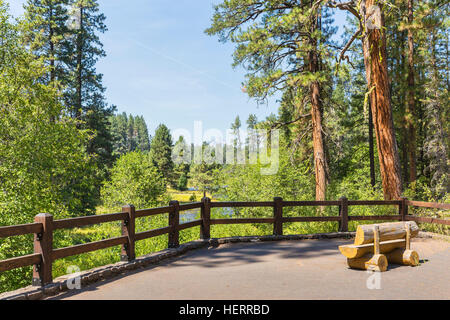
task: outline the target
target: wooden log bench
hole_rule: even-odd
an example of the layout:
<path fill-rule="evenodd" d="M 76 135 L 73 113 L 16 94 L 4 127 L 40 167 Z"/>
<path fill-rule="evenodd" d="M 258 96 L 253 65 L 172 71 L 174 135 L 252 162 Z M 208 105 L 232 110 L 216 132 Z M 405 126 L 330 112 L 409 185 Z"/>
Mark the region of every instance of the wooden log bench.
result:
<path fill-rule="evenodd" d="M 411 238 L 415 237 L 419 234 L 419 229 L 416 223 L 412 221 L 400 222 L 365 225 L 358 226 L 355 238 L 353 245 L 343 245 L 338 247 L 340 251 L 347 259 L 347 263 L 350 268 L 375 271 L 382 272 L 386 271 L 389 263 L 411 266 L 417 266 L 419 263 L 419 257 L 416 251 L 411 250 Z"/>

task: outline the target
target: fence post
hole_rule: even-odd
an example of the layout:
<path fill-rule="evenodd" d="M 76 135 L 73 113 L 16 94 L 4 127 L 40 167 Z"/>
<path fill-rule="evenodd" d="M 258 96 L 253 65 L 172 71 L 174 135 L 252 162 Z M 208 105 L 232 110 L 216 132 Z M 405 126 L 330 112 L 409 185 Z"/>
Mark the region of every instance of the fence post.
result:
<path fill-rule="evenodd" d="M 273 234 L 277 236 L 282 235 L 283 235 L 283 220 L 282 222 L 283 214 L 283 210 L 282 203 L 283 199 L 280 197 L 275 197 L 274 200 L 274 225 Z"/>
<path fill-rule="evenodd" d="M 210 208 L 211 199 L 206 197 L 204 197 L 203 199 L 202 197 L 201 217 L 202 221 L 201 230 L 201 239 L 210 239 L 210 224 L 211 206 Z"/>
<path fill-rule="evenodd" d="M 339 223 L 339 232 L 348 232 L 348 199 L 345 197 L 341 197 L 340 200 L 341 203 L 339 207 L 339 214 L 341 219 Z"/>
<path fill-rule="evenodd" d="M 39 234 L 35 234 L 34 239 L 34 253 L 41 254 L 42 260 L 39 265 L 34 265 L 33 270 L 33 275 L 32 286 L 44 286 L 48 284 L 52 283 L 52 265 L 53 235 L 53 216 L 46 213 L 42 213 L 35 216 L 34 222 L 43 224 L 43 232 Z"/>
<path fill-rule="evenodd" d="M 408 207 L 407 203 L 408 199 L 406 198 L 401 198 L 401 204 L 399 206 L 399 213 L 401 216 L 401 221 L 406 221 L 406 217 L 408 214 Z"/>
<path fill-rule="evenodd" d="M 131 261 L 135 259 L 135 207 L 132 205 L 129 205 L 122 207 L 122 212 L 126 213 L 126 217 L 124 221 L 122 221 L 122 236 L 128 236 L 128 242 L 122 246 L 121 255 L 121 261 Z"/>
<path fill-rule="evenodd" d="M 179 202 L 177 201 L 170 201 L 169 205 L 173 207 L 172 211 L 169 215 L 169 225 L 171 228 L 171 230 L 169 234 L 168 247 L 171 248 L 175 248 L 179 247 L 179 232 L 178 228 L 179 224 Z"/>

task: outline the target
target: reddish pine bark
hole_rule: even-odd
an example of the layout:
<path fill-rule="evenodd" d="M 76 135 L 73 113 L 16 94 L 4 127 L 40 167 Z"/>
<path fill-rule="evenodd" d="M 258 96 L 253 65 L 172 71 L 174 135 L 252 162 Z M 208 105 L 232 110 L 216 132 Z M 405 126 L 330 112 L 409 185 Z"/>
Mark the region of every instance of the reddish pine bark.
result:
<path fill-rule="evenodd" d="M 326 198 L 327 174 L 327 162 L 325 152 L 323 135 L 322 118 L 321 89 L 318 81 L 313 81 L 310 86 L 311 109 L 313 137 L 314 166 L 315 172 L 315 197 L 317 201 L 324 201 Z M 320 71 L 319 55 L 317 51 L 317 41 L 311 37 L 310 42 L 312 49 L 309 53 L 309 71 L 313 74 Z M 311 34 L 320 27 L 320 15 L 318 12 L 314 17 L 311 26 Z"/>
<path fill-rule="evenodd" d="M 315 172 L 316 196 L 316 201 L 324 201 L 326 198 L 326 189 L 327 181 L 326 177 L 327 169 L 327 163 L 324 148 L 324 144 L 322 132 L 323 128 L 322 127 L 321 100 L 320 102 L 320 88 L 318 83 L 314 82 L 310 87 L 311 93 L 311 111 L 312 119 L 313 141 L 314 163 Z"/>
<path fill-rule="evenodd" d="M 398 199 L 402 196 L 402 179 L 396 139 L 395 137 L 390 97 L 386 47 L 386 37 L 383 30 L 385 17 L 381 16 L 381 29 L 370 29 L 366 28 L 363 40 L 364 63 L 365 63 L 367 81 L 370 92 L 370 101 L 372 109 L 372 114 L 378 149 L 380 168 L 384 196 L 385 200 Z M 375 4 L 375 0 L 362 0 L 360 8 L 361 17 L 365 20 L 371 6 Z"/>

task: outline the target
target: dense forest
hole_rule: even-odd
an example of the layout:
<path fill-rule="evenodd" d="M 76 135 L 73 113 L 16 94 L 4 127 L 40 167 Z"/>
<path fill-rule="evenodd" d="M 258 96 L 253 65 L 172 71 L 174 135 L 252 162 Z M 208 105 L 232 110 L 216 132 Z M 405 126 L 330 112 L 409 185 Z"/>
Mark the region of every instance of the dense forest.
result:
<path fill-rule="evenodd" d="M 243 165 L 191 161 L 196 153 L 212 155 L 216 150 L 209 140 L 197 147 L 180 136 L 176 141 L 162 119 L 150 119 L 160 124 L 151 136 L 143 116 L 116 112 L 117 107 L 106 102 L 103 75 L 97 72 L 96 63 L 107 56 L 99 37 L 107 30 L 107 20 L 96 0 L 27 0 L 23 17 L 14 18 L 10 15 L 7 0 L 0 1 L 0 226 L 30 223 L 36 214 L 47 211 L 57 219 L 110 212 L 131 203 L 140 208 L 167 204 L 179 191 L 191 194 L 190 199 L 199 201 L 203 193 L 215 199 L 267 201 L 276 196 L 287 200 L 336 199 L 345 196 L 350 199 L 398 199 L 404 196 L 414 200 L 448 202 L 450 185 L 448 174 L 450 154 L 449 99 L 450 82 L 449 75 L 449 6 L 446 0 L 334 1 L 290 0 L 228 0 L 216 5 L 207 34 L 235 46 L 234 63 L 247 71 L 243 86 L 247 95 L 261 104 L 274 95 L 280 96 L 278 112 L 260 120 L 253 114 L 243 121 L 238 117 L 229 127 L 235 134 L 232 148 L 248 154 L 252 139 L 240 137 L 241 129 L 270 133 L 275 129 L 280 131 L 278 171 L 271 175 L 261 174 L 261 169 L 269 165 L 260 159 Z M 64 246 L 92 241 L 119 231 L 112 223 L 105 228 L 75 230 L 55 235 L 55 246 Z M 56 264 L 54 273 L 61 276 L 72 263 L 85 268 L 112 262 L 118 254 L 112 249 L 99 254 L 65 259 Z M 31 237 L 0 238 L 0 260 L 32 252 Z M 0 274 L 0 292 L 29 284 L 31 268 L 24 268 Z M 333 230 L 334 224 L 311 223 L 307 226 L 298 224 L 286 227 L 290 233 Z M 262 234 L 270 230 L 263 226 L 231 226 L 220 231 L 228 235 L 243 233 Z M 338 9 L 347 12 L 347 23 L 342 37 L 336 41 L 337 25 L 332 16 Z M 164 240 L 144 241 L 138 252 L 145 253 L 162 248 Z M 262 209 L 245 209 L 234 213 L 243 216 L 263 216 L 269 214 Z M 164 221 L 148 219 L 138 227 L 144 230 L 150 225 L 163 225 Z M 330 210 L 312 210 L 291 213 L 330 215 Z M 373 214 L 387 209 L 374 207 Z"/>

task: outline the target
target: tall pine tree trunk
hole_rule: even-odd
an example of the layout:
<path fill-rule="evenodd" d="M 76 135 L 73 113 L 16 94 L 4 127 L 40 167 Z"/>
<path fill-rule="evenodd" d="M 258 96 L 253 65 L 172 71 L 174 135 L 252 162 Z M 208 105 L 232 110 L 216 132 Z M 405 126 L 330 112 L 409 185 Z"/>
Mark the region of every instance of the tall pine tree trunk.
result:
<path fill-rule="evenodd" d="M 402 194 L 402 179 L 396 139 L 395 137 L 392 111 L 391 106 L 388 75 L 386 45 L 386 36 L 383 30 L 384 24 L 384 18 L 381 13 L 381 29 L 369 29 L 366 21 L 368 18 L 369 8 L 375 4 L 376 0 L 362 0 L 360 7 L 360 15 L 364 19 L 365 31 L 363 42 L 364 61 L 366 70 L 367 81 L 370 92 L 370 101 L 372 109 L 373 123 L 377 141 L 380 166 L 380 172 L 382 181 L 384 197 L 387 200 L 400 198 Z"/>
<path fill-rule="evenodd" d="M 315 177 L 315 195 L 317 201 L 324 201 L 326 198 L 327 174 L 327 163 L 324 145 L 322 121 L 322 113 L 321 90 L 320 85 L 318 81 L 313 81 L 310 86 L 311 110 L 312 119 L 313 143 Z M 319 55 L 317 51 L 317 41 L 313 37 L 310 41 L 312 49 L 309 54 L 309 71 L 313 74 L 317 73 L 320 69 Z M 319 13 L 314 18 L 311 29 L 312 34 L 318 27 L 318 19 Z"/>
<path fill-rule="evenodd" d="M 370 178 L 372 187 L 375 187 L 376 182 L 375 171 L 374 147 L 374 145 L 373 126 L 372 113 L 372 109 L 369 101 L 368 106 L 369 104 L 369 117 L 368 122 L 369 122 L 368 126 L 369 130 L 369 154 L 370 160 L 369 158 L 370 164 Z"/>
<path fill-rule="evenodd" d="M 323 137 L 322 132 L 322 116 L 321 107 L 320 88 L 319 83 L 315 82 L 310 85 L 311 95 L 311 112 L 312 118 L 313 140 L 314 164 L 315 171 L 316 197 L 316 201 L 322 201 L 326 199 L 326 188 L 327 182 L 326 178 L 327 174 L 327 163 L 325 154 Z"/>
<path fill-rule="evenodd" d="M 416 138 L 415 115 L 415 91 L 414 58 L 414 41 L 411 26 L 413 22 L 413 0 L 408 0 L 408 20 L 409 24 L 408 33 L 408 83 L 407 118 L 407 122 L 408 142 L 409 140 L 408 148 L 409 170 L 409 182 L 412 183 L 416 180 L 417 175 L 416 164 Z"/>

